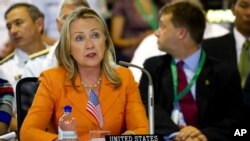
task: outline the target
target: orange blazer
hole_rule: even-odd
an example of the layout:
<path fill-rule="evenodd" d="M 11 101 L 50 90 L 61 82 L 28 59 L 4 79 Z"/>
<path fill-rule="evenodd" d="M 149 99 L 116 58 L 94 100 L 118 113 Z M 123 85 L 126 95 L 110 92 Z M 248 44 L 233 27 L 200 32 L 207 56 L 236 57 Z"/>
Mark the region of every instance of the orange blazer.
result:
<path fill-rule="evenodd" d="M 72 105 L 72 113 L 77 122 L 77 133 L 81 141 L 87 141 L 89 136 L 89 131 L 94 130 L 100 130 L 98 123 L 92 114 L 89 113 L 86 109 L 88 99 L 88 95 L 83 88 L 79 75 L 76 77 L 76 86 L 78 91 L 75 91 L 70 81 L 66 79 L 67 73 L 63 67 L 53 68 L 42 73 L 40 79 L 41 82 L 36 94 L 32 105 L 23 123 L 20 134 L 21 141 L 50 141 L 57 138 L 57 131 L 59 118 L 63 115 L 63 111 L 64 105 Z M 119 88 L 115 88 L 107 78 L 103 72 L 101 77 L 102 79 L 99 94 L 99 99 L 102 110 L 104 122 L 104 126 L 102 130 L 109 130 L 114 135 L 118 135 L 128 130 L 138 134 L 148 134 L 148 122 L 144 106 L 141 100 L 137 82 L 135 82 L 131 72 L 126 67 L 118 67 L 117 72 L 121 78 L 122 82 L 121 86 Z M 51 124 L 55 132 L 49 132 L 45 129 Z"/>

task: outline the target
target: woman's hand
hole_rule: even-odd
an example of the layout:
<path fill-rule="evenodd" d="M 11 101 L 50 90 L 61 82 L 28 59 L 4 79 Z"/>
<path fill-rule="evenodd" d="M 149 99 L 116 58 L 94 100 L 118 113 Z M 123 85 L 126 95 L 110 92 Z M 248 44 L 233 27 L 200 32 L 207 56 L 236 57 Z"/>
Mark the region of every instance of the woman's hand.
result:
<path fill-rule="evenodd" d="M 135 133 L 131 131 L 127 131 L 123 133 L 121 134 L 123 135 L 135 135 Z"/>

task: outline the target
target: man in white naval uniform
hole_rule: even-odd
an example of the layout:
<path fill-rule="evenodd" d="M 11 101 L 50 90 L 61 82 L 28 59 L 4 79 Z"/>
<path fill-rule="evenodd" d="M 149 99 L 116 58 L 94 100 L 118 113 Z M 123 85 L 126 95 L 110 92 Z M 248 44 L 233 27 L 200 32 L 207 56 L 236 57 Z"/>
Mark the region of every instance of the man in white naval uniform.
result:
<path fill-rule="evenodd" d="M 34 6 L 27 3 L 16 3 L 9 8 L 5 13 L 6 26 L 8 30 L 9 36 L 12 43 L 14 44 L 15 48 L 14 52 L 5 58 L 0 62 L 0 69 L 5 79 L 7 79 L 14 88 L 16 87 L 16 83 L 22 78 L 24 68 L 29 59 L 32 54 L 39 52 L 47 48 L 45 46 L 43 43 L 42 38 L 41 38 L 44 26 L 44 16 L 42 12 L 40 12 L 38 8 Z M 16 114 L 16 106 L 14 100 L 13 107 L 13 113 Z M 16 126 L 16 119 L 14 121 L 12 126 Z"/>
<path fill-rule="evenodd" d="M 59 34 L 57 30 L 56 23 L 57 14 L 58 8 L 62 0 L 31 0 L 31 3 L 37 7 L 38 7 L 41 12 L 44 13 L 45 19 L 44 23 L 45 23 L 44 27 L 44 31 L 45 33 L 48 37 L 53 39 L 56 40 L 59 38 Z"/>
<path fill-rule="evenodd" d="M 17 3 L 13 5 L 6 11 L 5 16 L 6 24 L 10 38 L 15 47 L 15 48 L 14 52 L 5 58 L 0 62 L 0 68 L 5 76 L 5 77 L 12 85 L 14 87 L 17 81 L 21 78 L 22 78 L 23 70 L 26 64 L 29 59 L 29 56 L 33 54 L 43 50 L 46 48 L 41 38 L 44 26 L 44 15 L 35 6 L 25 3 Z"/>

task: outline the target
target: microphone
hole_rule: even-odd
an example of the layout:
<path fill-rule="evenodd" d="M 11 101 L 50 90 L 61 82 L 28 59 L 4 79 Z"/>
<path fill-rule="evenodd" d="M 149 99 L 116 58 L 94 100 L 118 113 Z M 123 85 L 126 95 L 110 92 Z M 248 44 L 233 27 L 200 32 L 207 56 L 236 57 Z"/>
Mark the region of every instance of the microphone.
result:
<path fill-rule="evenodd" d="M 150 134 L 154 134 L 154 100 L 153 87 L 152 78 L 148 71 L 145 69 L 136 65 L 126 62 L 122 61 L 119 61 L 119 64 L 125 66 L 130 67 L 134 67 L 139 69 L 144 73 L 147 75 L 149 83 L 148 90 L 148 109 L 149 125 L 149 132 Z"/>

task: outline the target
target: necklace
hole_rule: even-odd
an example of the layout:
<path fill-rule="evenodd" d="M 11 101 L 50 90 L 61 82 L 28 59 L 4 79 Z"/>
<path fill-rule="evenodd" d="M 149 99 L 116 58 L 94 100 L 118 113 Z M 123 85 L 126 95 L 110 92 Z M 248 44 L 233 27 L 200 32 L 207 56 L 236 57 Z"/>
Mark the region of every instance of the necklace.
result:
<path fill-rule="evenodd" d="M 85 83 L 82 81 L 81 84 L 87 88 L 91 89 L 95 88 L 99 86 L 101 82 L 101 76 L 98 81 L 95 83 L 90 85 Z"/>

